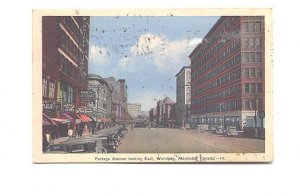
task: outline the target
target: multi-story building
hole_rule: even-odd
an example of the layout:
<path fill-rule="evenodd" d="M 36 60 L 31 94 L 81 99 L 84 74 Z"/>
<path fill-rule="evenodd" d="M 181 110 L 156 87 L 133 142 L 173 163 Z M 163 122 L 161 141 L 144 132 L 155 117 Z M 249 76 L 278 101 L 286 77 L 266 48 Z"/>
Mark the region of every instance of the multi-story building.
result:
<path fill-rule="evenodd" d="M 172 122 L 175 119 L 172 119 L 172 106 L 176 103 L 173 100 L 168 97 L 166 97 L 162 100 L 159 100 L 157 103 L 157 108 L 156 123 L 159 124 L 164 124 Z"/>
<path fill-rule="evenodd" d="M 189 56 L 191 61 L 191 88 L 192 92 L 191 113 L 192 117 L 200 123 L 207 123 L 233 125 L 240 127 L 250 123 L 254 126 L 260 125 L 259 120 L 261 120 L 254 117 L 261 116 L 263 119 L 264 103 L 264 79 L 265 61 L 264 43 L 265 37 L 264 16 L 229 16 L 227 17 L 221 17 L 211 29 L 200 44 L 195 48 Z M 254 121 L 257 125 L 253 125 Z"/>
<path fill-rule="evenodd" d="M 112 117 L 112 106 L 111 108 L 112 102 L 112 88 L 101 76 L 93 74 L 89 74 L 88 77 L 88 89 L 94 92 L 95 94 L 95 99 L 94 101 L 89 103 L 90 105 L 93 109 L 93 115 L 99 118 L 103 117 L 109 119 Z"/>
<path fill-rule="evenodd" d="M 157 107 L 152 108 L 149 112 L 149 120 L 153 122 L 154 121 L 156 121 L 157 109 Z"/>
<path fill-rule="evenodd" d="M 138 118 L 138 117 L 141 112 L 141 104 L 135 103 L 128 103 L 127 106 L 129 115 L 134 119 Z"/>
<path fill-rule="evenodd" d="M 121 121 L 128 120 L 129 117 L 127 107 L 127 86 L 125 80 L 123 79 L 116 80 L 114 77 L 110 77 L 108 78 L 102 78 L 106 81 L 111 85 L 113 89 L 112 96 L 112 108 L 115 109 L 112 113 L 115 121 Z"/>
<path fill-rule="evenodd" d="M 42 89 L 43 103 L 47 102 L 50 105 L 55 105 L 56 112 L 67 112 L 74 113 L 77 108 L 85 104 L 81 102 L 79 95 L 81 91 L 86 90 L 88 85 L 87 78 L 88 69 L 89 29 L 89 25 L 90 21 L 89 17 L 79 16 L 43 16 L 42 19 Z"/>
<path fill-rule="evenodd" d="M 184 66 L 176 75 L 176 104 L 175 108 L 176 118 L 176 122 L 178 125 L 182 125 L 190 118 L 190 114 L 191 94 L 191 70 L 190 66 Z"/>

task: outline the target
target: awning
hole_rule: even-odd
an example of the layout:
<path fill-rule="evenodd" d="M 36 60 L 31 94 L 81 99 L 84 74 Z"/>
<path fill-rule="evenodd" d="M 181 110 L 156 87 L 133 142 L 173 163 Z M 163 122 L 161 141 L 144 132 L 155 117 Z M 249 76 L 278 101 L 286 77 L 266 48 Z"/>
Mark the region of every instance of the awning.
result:
<path fill-rule="evenodd" d="M 97 119 L 97 118 L 90 115 L 85 115 L 88 116 L 91 120 L 92 121 L 96 121 Z"/>
<path fill-rule="evenodd" d="M 91 122 L 92 121 L 88 116 L 84 114 L 79 114 L 81 115 L 78 115 L 81 121 L 84 122 Z"/>
<path fill-rule="evenodd" d="M 67 119 L 72 122 L 74 122 L 75 119 L 70 115 L 64 112 L 65 113 L 60 113 L 59 116 L 59 118 L 63 119 Z"/>
<path fill-rule="evenodd" d="M 70 120 L 66 119 L 55 118 L 51 118 L 51 120 L 56 121 L 54 122 L 65 124 L 66 123 L 70 123 Z"/>
<path fill-rule="evenodd" d="M 43 113 L 43 124 L 41 125 L 45 126 L 49 125 L 47 126 L 56 125 L 56 124 L 53 120 L 52 121 L 50 117 Z"/>

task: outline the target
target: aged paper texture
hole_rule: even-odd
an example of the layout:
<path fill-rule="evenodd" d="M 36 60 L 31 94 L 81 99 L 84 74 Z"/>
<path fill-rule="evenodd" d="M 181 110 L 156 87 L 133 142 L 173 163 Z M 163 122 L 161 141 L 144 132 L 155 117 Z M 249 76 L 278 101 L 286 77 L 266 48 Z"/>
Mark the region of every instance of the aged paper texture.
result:
<path fill-rule="evenodd" d="M 33 123 L 33 163 L 107 163 L 116 162 L 145 163 L 185 163 L 228 162 L 269 162 L 273 161 L 272 60 L 272 9 L 141 9 L 133 10 L 33 10 Z"/>

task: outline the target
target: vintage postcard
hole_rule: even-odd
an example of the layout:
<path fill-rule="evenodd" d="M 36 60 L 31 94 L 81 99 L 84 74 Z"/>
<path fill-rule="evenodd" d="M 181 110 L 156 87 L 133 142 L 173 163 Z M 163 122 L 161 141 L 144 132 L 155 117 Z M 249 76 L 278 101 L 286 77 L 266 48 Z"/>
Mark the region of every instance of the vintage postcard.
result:
<path fill-rule="evenodd" d="M 272 97 L 272 9 L 225 9 L 123 10 L 33 10 L 33 163 L 70 163 L 74 162 L 89 163 L 131 162 L 136 163 L 192 163 L 215 162 L 271 162 L 273 158 Z"/>

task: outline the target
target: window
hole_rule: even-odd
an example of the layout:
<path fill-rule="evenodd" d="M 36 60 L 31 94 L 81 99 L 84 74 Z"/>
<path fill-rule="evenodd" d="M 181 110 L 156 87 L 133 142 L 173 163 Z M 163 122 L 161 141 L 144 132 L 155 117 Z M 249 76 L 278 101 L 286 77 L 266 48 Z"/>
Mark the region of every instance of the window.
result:
<path fill-rule="evenodd" d="M 44 78 L 42 82 L 42 93 L 43 97 L 46 97 L 47 95 L 47 79 Z"/>
<path fill-rule="evenodd" d="M 263 92 L 262 91 L 262 84 L 261 83 L 257 83 L 256 87 L 256 91 L 259 93 Z"/>
<path fill-rule="evenodd" d="M 244 107 L 247 111 L 248 109 L 249 111 L 250 107 L 249 99 L 245 99 L 244 105 L 245 103 Z"/>
<path fill-rule="evenodd" d="M 249 62 L 255 62 L 255 53 L 254 52 L 250 52 L 249 55 Z"/>
<path fill-rule="evenodd" d="M 255 47 L 260 47 L 261 43 L 260 45 L 260 38 L 255 38 Z"/>
<path fill-rule="evenodd" d="M 249 52 L 244 52 L 243 55 L 243 61 L 245 62 L 249 62 Z"/>
<path fill-rule="evenodd" d="M 250 93 L 255 93 L 256 91 L 256 84 L 255 83 L 251 83 L 250 86 Z"/>
<path fill-rule="evenodd" d="M 262 61 L 261 57 L 262 58 L 261 56 L 261 52 L 256 52 L 256 62 L 261 62 Z"/>
<path fill-rule="evenodd" d="M 242 28 L 243 32 L 248 32 L 248 24 L 249 23 L 245 22 L 242 24 Z"/>
<path fill-rule="evenodd" d="M 249 22 L 248 27 L 248 31 L 250 32 L 254 32 L 254 22 Z"/>
<path fill-rule="evenodd" d="M 55 88 L 55 83 L 53 82 L 49 82 L 49 98 L 54 98 Z"/>
<path fill-rule="evenodd" d="M 244 76 L 247 78 L 249 78 L 249 68 L 245 68 L 244 71 Z"/>
<path fill-rule="evenodd" d="M 250 77 L 255 77 L 255 68 L 250 68 L 250 75 L 249 73 Z"/>
<path fill-rule="evenodd" d="M 250 47 L 254 47 L 254 38 L 249 38 L 249 41 L 250 45 L 249 43 Z"/>
<path fill-rule="evenodd" d="M 250 101 L 250 105 L 249 109 L 255 109 L 256 106 L 255 99 L 251 99 Z"/>
<path fill-rule="evenodd" d="M 262 69 L 260 68 L 256 68 L 256 77 L 262 77 Z"/>
<path fill-rule="evenodd" d="M 245 92 L 245 93 L 249 93 L 249 83 L 245 83 L 245 90 L 244 88 Z"/>
<path fill-rule="evenodd" d="M 255 25 L 255 32 L 260 32 L 261 30 L 261 23 L 260 22 L 256 22 Z"/>

